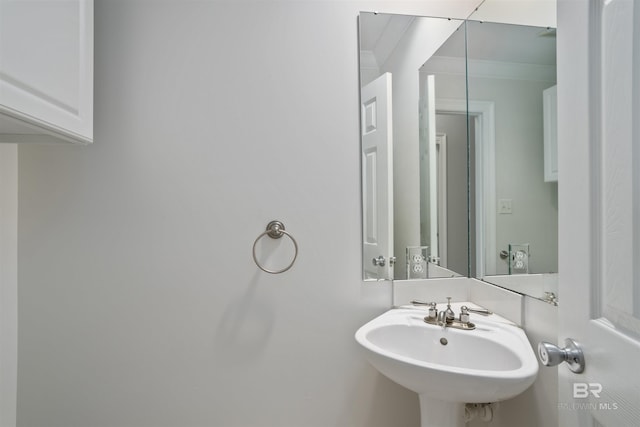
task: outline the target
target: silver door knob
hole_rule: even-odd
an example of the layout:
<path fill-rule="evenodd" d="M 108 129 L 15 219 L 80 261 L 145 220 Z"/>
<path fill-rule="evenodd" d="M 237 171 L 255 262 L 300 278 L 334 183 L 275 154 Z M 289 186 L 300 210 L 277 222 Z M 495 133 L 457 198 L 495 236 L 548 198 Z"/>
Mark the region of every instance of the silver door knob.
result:
<path fill-rule="evenodd" d="M 373 259 L 372 261 L 374 266 L 376 266 L 383 267 L 385 264 L 385 258 L 381 255 L 378 257 Z"/>
<path fill-rule="evenodd" d="M 546 366 L 555 366 L 563 362 L 567 362 L 571 371 L 575 373 L 580 373 L 584 371 L 585 367 L 585 361 L 583 352 L 581 346 L 574 340 L 568 337 L 565 341 L 565 348 L 561 348 L 553 344 L 546 342 L 540 342 L 538 345 L 538 355 L 542 364 Z"/>

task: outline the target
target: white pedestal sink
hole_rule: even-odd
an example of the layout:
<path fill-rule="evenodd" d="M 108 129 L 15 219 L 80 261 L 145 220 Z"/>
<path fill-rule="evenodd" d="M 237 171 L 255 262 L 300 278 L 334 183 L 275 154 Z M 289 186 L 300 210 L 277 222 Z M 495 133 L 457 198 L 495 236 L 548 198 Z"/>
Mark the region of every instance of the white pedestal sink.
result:
<path fill-rule="evenodd" d="M 367 358 L 374 367 L 390 379 L 420 395 L 421 427 L 464 427 L 464 403 L 488 403 L 508 399 L 521 393 L 533 383 L 538 371 L 538 362 L 523 330 L 496 315 L 485 317 L 472 313 L 471 321 L 477 326 L 475 330 L 462 330 L 432 325 L 424 322 L 426 311 L 412 308 L 390 310 L 361 327 L 355 334 L 356 341 L 365 349 Z M 461 305 L 474 306 L 470 303 L 451 304 L 457 314 Z"/>

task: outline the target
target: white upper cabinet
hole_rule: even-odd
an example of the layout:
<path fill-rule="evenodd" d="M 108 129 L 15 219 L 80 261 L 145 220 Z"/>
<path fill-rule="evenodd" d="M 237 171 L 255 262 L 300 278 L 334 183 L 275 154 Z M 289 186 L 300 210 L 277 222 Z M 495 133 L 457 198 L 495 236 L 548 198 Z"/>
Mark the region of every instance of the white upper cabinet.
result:
<path fill-rule="evenodd" d="M 93 139 L 93 0 L 0 0 L 0 142 L 56 142 L 91 143 Z"/>

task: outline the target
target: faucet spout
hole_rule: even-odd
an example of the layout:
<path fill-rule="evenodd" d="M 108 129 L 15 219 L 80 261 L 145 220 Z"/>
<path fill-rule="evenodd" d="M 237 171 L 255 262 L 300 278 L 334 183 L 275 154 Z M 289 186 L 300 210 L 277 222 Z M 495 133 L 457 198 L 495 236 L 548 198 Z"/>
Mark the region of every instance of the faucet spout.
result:
<path fill-rule="evenodd" d="M 438 313 L 438 319 L 437 317 L 438 324 L 442 325 L 444 330 L 449 324 L 451 324 L 455 318 L 455 314 L 451 308 L 451 297 L 447 297 L 448 302 L 446 310 L 443 310 Z"/>
<path fill-rule="evenodd" d="M 447 326 L 447 316 L 445 311 L 443 310 L 438 313 L 437 322 L 437 324 L 442 326 L 444 330 Z"/>

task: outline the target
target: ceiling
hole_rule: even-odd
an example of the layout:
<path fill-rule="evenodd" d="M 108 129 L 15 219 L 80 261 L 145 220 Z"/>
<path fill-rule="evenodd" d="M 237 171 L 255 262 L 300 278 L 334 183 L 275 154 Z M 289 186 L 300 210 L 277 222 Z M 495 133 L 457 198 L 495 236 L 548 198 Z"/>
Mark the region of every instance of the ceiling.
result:
<path fill-rule="evenodd" d="M 556 61 L 555 36 L 555 29 L 541 27 L 505 24 L 485 23 L 478 21 L 468 21 L 467 30 L 468 59 L 515 63 L 526 63 L 544 65 L 555 65 Z M 384 14 L 360 13 L 360 42 L 361 50 L 373 52 L 378 64 L 382 64 L 404 35 L 415 19 L 443 19 Z M 435 56 L 460 57 L 464 55 L 464 31 L 457 30 L 450 38 L 436 53 Z"/>
<path fill-rule="evenodd" d="M 542 65 L 556 65 L 556 48 L 555 29 L 539 27 L 506 24 L 484 23 L 477 21 L 467 21 L 467 47 L 469 59 L 514 63 L 528 63 Z M 436 56 L 461 56 L 461 52 L 464 52 L 464 35 L 463 31 L 458 31 L 436 52 Z"/>

